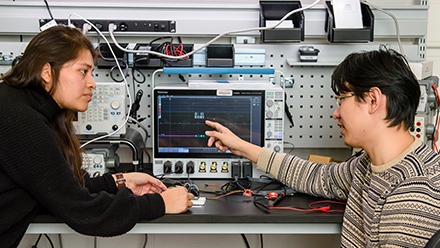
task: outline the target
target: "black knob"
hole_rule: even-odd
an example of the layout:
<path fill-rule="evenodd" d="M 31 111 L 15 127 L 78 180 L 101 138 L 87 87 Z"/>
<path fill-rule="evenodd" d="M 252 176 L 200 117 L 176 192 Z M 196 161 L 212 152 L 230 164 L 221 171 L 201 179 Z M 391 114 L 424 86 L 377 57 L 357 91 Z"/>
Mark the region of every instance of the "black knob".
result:
<path fill-rule="evenodd" d="M 164 174 L 170 173 L 171 172 L 172 162 L 170 161 L 166 161 L 163 166 Z"/>
<path fill-rule="evenodd" d="M 177 174 L 179 174 L 183 173 L 183 163 L 182 161 L 178 161 L 177 163 L 176 161 L 175 167 L 175 171 L 173 171 Z"/>
<path fill-rule="evenodd" d="M 190 161 L 188 162 L 186 168 L 187 166 L 186 170 L 188 174 L 194 174 L 195 171 L 194 166 L 194 162 L 192 161 Z"/>

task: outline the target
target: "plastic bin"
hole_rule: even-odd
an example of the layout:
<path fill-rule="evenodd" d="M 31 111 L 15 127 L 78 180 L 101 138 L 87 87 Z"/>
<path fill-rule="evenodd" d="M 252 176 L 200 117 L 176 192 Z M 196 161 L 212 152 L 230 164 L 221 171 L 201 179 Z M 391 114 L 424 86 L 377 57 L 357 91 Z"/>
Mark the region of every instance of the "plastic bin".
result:
<path fill-rule="evenodd" d="M 231 44 L 213 44 L 206 47 L 206 67 L 234 67 L 234 57 L 235 53 L 234 50 L 234 46 Z"/>
<path fill-rule="evenodd" d="M 327 34 L 328 41 L 335 43 L 365 43 L 374 40 L 374 16 L 369 6 L 365 4 L 361 3 L 361 10 L 363 22 L 363 28 L 359 29 L 350 29 L 344 28 L 340 29 L 335 27 L 335 20 L 333 12 L 333 7 L 330 1 L 326 1 L 326 13 L 325 30 Z"/>
<path fill-rule="evenodd" d="M 261 41 L 264 42 L 297 42 L 304 41 L 304 23 L 305 25 L 304 14 L 302 10 L 289 16 L 284 22 L 289 21 L 293 23 L 293 28 L 282 28 L 278 27 L 274 29 L 260 31 Z M 282 19 L 285 15 L 293 10 L 298 9 L 302 7 L 300 1 L 260 1 L 260 27 L 266 27 L 266 21 L 278 21 Z"/>

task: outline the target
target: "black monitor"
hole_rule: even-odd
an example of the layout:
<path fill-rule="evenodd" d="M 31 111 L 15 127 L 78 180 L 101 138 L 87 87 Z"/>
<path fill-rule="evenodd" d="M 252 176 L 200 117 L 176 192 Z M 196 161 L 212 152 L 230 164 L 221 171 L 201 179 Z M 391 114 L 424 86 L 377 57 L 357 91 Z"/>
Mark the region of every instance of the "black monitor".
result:
<path fill-rule="evenodd" d="M 219 123 L 227 127 L 239 137 L 256 145 L 260 146 L 264 146 L 264 138 L 265 90 L 231 90 L 178 88 L 178 89 L 153 89 L 154 123 L 154 132 L 153 142 L 154 158 L 233 158 L 238 157 L 229 152 L 224 153 L 218 150 L 214 147 L 208 147 L 207 142 L 209 138 L 205 134 L 205 130 L 213 130 L 205 124 L 205 120 L 211 120 Z"/>

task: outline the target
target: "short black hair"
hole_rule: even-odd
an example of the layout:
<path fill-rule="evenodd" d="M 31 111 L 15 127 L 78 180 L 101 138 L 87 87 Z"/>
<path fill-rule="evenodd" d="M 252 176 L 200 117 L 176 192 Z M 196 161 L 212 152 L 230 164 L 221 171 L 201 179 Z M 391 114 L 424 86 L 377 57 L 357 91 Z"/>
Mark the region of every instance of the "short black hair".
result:
<path fill-rule="evenodd" d="M 389 127 L 397 126 L 401 124 L 407 129 L 411 128 L 414 124 L 414 120 L 419 103 L 421 93 L 419 84 L 408 63 L 404 56 L 394 50 L 382 46 L 377 50 L 350 54 L 337 66 L 332 75 L 332 90 L 336 95 L 353 92 L 358 100 L 364 100 L 364 93 L 368 92 L 372 87 L 378 87 L 387 98 L 387 115 L 385 119 L 389 122 Z"/>

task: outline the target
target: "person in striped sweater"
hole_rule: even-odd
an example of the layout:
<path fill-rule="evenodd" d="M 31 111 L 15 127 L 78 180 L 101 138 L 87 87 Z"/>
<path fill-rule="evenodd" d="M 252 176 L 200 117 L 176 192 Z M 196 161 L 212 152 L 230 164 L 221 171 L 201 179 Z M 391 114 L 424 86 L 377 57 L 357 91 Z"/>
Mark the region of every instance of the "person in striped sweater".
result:
<path fill-rule="evenodd" d="M 227 128 L 216 122 L 206 121 L 207 125 L 213 127 L 216 131 L 205 131 L 209 137 L 208 146 L 215 144 L 216 148 L 222 151 L 230 150 L 234 154 L 246 157 L 256 163 L 258 169 L 265 171 L 296 191 L 313 195 L 347 202 L 343 220 L 341 239 L 341 247 L 424 247 L 429 240 L 440 228 L 440 156 L 421 141 L 413 137 L 409 130 L 414 124 L 414 119 L 421 95 L 420 87 L 405 58 L 397 52 L 382 46 L 379 50 L 349 54 L 334 71 L 332 77 L 332 87 L 339 105 L 332 117 L 337 120 L 346 145 L 364 149 L 361 153 L 341 163 L 314 163 L 289 154 L 276 153 L 249 143 L 239 138 Z"/>

